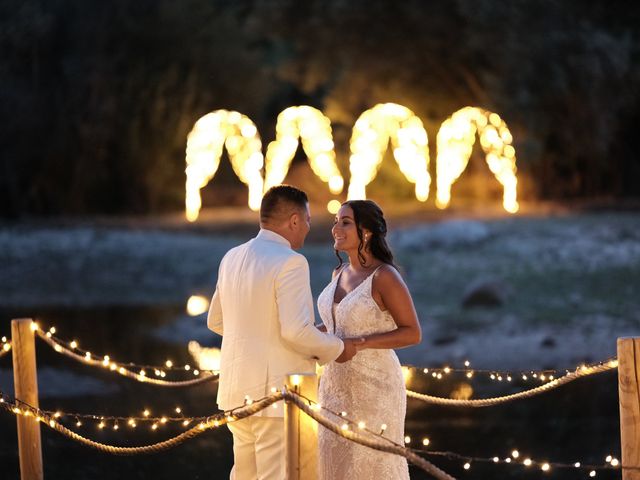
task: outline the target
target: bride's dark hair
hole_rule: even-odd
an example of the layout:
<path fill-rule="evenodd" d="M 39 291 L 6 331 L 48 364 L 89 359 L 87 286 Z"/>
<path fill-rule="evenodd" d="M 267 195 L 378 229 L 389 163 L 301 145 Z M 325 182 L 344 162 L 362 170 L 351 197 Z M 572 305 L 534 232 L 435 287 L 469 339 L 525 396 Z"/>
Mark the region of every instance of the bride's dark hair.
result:
<path fill-rule="evenodd" d="M 364 268 L 366 265 L 365 257 L 362 253 L 365 246 L 363 239 L 363 228 L 371 232 L 371 236 L 368 243 L 368 247 L 372 255 L 377 259 L 398 269 L 393 260 L 393 255 L 386 241 L 387 226 L 381 208 L 374 202 L 370 200 L 351 200 L 343 203 L 342 206 L 348 206 L 352 209 L 354 216 L 354 220 L 360 242 L 358 248 L 358 258 L 360 263 Z M 335 253 L 339 260 L 338 268 L 344 263 L 338 251 L 336 249 Z"/>

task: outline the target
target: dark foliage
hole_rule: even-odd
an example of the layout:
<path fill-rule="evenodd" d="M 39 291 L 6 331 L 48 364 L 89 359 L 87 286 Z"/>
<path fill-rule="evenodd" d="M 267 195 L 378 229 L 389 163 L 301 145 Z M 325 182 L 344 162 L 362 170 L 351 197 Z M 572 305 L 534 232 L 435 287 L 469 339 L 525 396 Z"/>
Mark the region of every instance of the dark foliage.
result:
<path fill-rule="evenodd" d="M 623 2 L 452 0 L 325 0 L 301 1 L 122 0 L 6 0 L 0 3 L 0 113 L 3 127 L 0 136 L 0 216 L 12 217 L 28 214 L 135 213 L 159 212 L 182 209 L 184 194 L 184 151 L 187 132 L 201 115 L 218 108 L 236 109 L 254 119 L 265 143 L 273 139 L 276 115 L 285 107 L 305 103 L 322 109 L 332 119 L 341 166 L 346 166 L 348 140 L 353 123 L 363 111 L 379 102 L 397 102 L 414 110 L 425 123 L 435 159 L 435 137 L 441 122 L 463 105 L 480 106 L 501 114 L 514 134 L 519 169 L 530 181 L 532 198 L 557 198 L 637 195 L 640 169 L 633 142 L 640 113 L 640 78 L 639 45 L 640 6 Z M 215 181 L 238 187 L 227 168 Z"/>

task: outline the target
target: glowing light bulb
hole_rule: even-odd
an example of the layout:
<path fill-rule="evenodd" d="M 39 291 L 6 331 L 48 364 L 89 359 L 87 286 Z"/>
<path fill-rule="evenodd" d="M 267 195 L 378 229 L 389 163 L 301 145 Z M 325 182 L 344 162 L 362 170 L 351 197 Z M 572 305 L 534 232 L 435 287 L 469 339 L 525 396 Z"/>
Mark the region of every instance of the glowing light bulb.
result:
<path fill-rule="evenodd" d="M 209 299 L 206 297 L 198 295 L 193 295 L 189 297 L 187 302 L 186 309 L 187 313 L 191 316 L 197 316 L 202 314 L 208 311 L 209 307 Z"/>
<path fill-rule="evenodd" d="M 335 200 L 330 200 L 327 205 L 327 208 L 328 212 L 335 215 L 339 210 L 341 206 L 341 203 L 337 200 L 333 199 Z"/>

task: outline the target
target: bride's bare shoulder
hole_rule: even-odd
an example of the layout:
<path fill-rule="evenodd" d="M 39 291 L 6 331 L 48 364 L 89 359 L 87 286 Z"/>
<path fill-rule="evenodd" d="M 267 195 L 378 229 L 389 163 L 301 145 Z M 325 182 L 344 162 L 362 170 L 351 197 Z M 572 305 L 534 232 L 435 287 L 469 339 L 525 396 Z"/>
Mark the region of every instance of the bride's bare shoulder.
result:
<path fill-rule="evenodd" d="M 332 275 L 332 280 L 345 268 L 347 264 L 345 263 L 339 265 L 333 270 Z"/>
<path fill-rule="evenodd" d="M 404 287 L 405 283 L 399 271 L 393 266 L 389 264 L 382 264 L 375 273 L 373 278 L 374 288 L 377 290 L 383 290 L 396 288 L 401 286 Z"/>

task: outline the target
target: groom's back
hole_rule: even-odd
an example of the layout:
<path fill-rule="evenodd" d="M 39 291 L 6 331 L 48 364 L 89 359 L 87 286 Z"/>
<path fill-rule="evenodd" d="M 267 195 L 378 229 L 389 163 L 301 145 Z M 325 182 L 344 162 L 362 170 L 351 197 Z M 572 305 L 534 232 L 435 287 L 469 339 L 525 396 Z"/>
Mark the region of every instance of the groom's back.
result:
<path fill-rule="evenodd" d="M 264 324 L 263 317 L 271 317 L 277 310 L 275 294 L 275 278 L 290 257 L 299 255 L 286 246 L 268 241 L 264 241 L 254 238 L 248 242 L 232 249 L 225 255 L 220 272 L 219 285 L 224 316 L 224 336 L 237 334 L 247 335 L 246 327 L 259 328 L 259 324 Z"/>
<path fill-rule="evenodd" d="M 306 259 L 281 242 L 275 241 L 261 233 L 258 237 L 230 250 L 223 259 L 219 270 L 218 287 L 222 311 L 224 335 L 222 345 L 221 372 L 217 404 L 223 409 L 234 408 L 242 404 L 246 395 L 255 399 L 269 394 L 272 387 L 280 388 L 284 374 L 290 371 L 313 371 L 314 364 L 309 357 L 297 352 L 282 338 L 276 291 L 278 277 L 283 269 L 308 268 Z M 270 409 L 263 414 L 270 416 L 282 416 L 281 407 Z"/>

